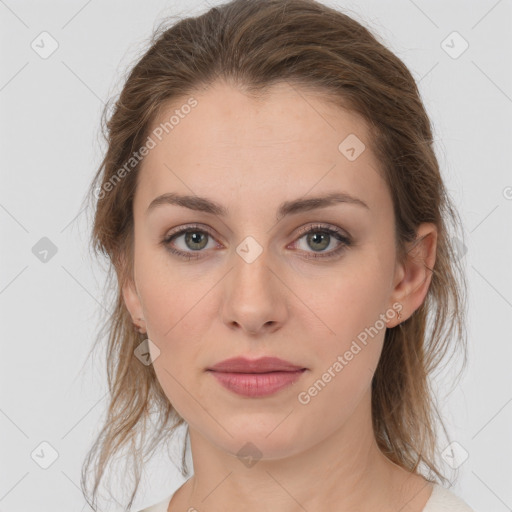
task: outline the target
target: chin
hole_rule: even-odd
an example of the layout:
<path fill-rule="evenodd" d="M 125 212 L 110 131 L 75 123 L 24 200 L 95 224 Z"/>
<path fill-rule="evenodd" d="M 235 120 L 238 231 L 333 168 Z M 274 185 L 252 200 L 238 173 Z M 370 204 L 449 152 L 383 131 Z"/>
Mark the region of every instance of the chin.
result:
<path fill-rule="evenodd" d="M 233 434 L 233 438 L 224 433 L 223 438 L 216 443 L 226 451 L 239 458 L 247 456 L 257 459 L 265 459 L 270 460 L 284 458 L 295 454 L 301 451 L 306 443 L 304 436 L 305 431 L 304 425 L 300 426 L 296 419 L 292 420 L 293 413 L 285 420 L 286 414 L 281 413 L 276 420 L 276 415 L 255 415 L 246 414 L 238 420 L 234 419 L 229 421 L 229 431 Z"/>

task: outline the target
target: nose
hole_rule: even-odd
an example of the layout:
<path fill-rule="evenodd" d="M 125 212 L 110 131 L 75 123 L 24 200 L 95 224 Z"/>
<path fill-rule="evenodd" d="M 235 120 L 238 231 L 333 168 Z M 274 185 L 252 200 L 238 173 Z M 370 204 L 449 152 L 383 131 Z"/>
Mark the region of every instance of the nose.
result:
<path fill-rule="evenodd" d="M 235 262 L 235 266 L 229 274 L 225 283 L 225 289 L 222 315 L 224 323 L 232 330 L 239 330 L 253 336 L 271 333 L 281 328 L 285 322 L 288 314 L 286 288 L 268 264 L 263 252 L 255 261 L 249 263 L 240 258 Z"/>

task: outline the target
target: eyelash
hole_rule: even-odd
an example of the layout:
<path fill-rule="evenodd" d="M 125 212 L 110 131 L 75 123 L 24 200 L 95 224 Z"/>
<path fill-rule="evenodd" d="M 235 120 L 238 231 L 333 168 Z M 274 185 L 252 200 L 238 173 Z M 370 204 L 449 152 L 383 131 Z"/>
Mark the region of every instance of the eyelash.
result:
<path fill-rule="evenodd" d="M 342 231 L 336 228 L 333 228 L 326 225 L 317 224 L 309 226 L 300 230 L 298 240 L 311 233 L 321 232 L 332 236 L 342 244 L 339 247 L 327 253 L 315 254 L 312 256 L 305 256 L 305 259 L 333 259 L 339 256 L 346 248 L 351 246 L 352 242 L 350 238 L 344 235 Z M 188 225 L 165 237 L 161 242 L 171 253 L 187 260 L 202 258 L 199 254 L 204 250 L 197 251 L 185 252 L 172 247 L 171 242 L 183 234 L 189 232 L 206 234 L 214 239 L 214 237 L 210 231 L 197 225 Z"/>

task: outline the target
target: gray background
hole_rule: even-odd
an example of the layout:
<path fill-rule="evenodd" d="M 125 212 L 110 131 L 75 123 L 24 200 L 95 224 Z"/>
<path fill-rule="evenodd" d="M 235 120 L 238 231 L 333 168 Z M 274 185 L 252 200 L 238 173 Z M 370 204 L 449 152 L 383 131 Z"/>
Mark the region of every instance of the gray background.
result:
<path fill-rule="evenodd" d="M 104 269 L 88 254 L 89 214 L 79 209 L 86 189 L 100 161 L 103 148 L 99 139 L 100 113 L 105 101 L 120 90 L 122 77 L 145 49 L 153 28 L 164 15 L 188 15 L 206 9 L 206 2 L 163 1 L 40 1 L 0 0 L 1 64 L 0 68 L 1 150 L 0 226 L 1 230 L 0 301 L 2 340 L 0 411 L 0 511 L 88 511 L 79 488 L 79 472 L 84 455 L 97 432 L 106 404 L 106 390 L 101 353 L 87 360 L 102 306 Z M 454 1 L 400 0 L 347 2 L 324 2 L 344 9 L 375 32 L 407 64 L 419 82 L 422 96 L 434 124 L 437 153 L 450 191 L 463 218 L 467 249 L 464 256 L 470 287 L 469 322 L 469 366 L 462 380 L 442 403 L 451 441 L 456 441 L 470 455 L 458 469 L 458 479 L 452 488 L 476 510 L 501 512 L 512 509 L 512 391 L 510 367 L 512 348 L 509 322 L 512 317 L 511 228 L 512 213 L 511 132 L 512 99 L 511 0 Z M 147 505 L 165 497 L 183 482 L 172 462 L 161 457 L 147 467 L 137 506 Z M 53 54 L 44 60 L 30 45 L 46 30 L 60 45 Z M 455 30 L 470 44 L 457 59 L 447 53 L 444 41 Z M 58 250 L 43 263 L 36 254 L 46 236 Z M 59 456 L 46 470 L 39 466 L 54 450 Z M 445 391 L 455 370 L 449 367 L 439 389 Z M 452 54 L 462 48 L 462 41 L 449 37 Z"/>

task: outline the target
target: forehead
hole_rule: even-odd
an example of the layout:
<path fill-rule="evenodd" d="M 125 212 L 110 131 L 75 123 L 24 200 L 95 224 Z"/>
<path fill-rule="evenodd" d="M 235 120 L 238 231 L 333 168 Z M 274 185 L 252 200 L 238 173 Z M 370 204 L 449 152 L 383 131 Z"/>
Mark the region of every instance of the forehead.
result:
<path fill-rule="evenodd" d="M 315 188 L 319 191 L 335 187 L 371 198 L 373 189 L 382 188 L 382 182 L 370 145 L 366 124 L 358 115 L 335 106 L 320 94 L 286 84 L 275 85 L 261 97 L 253 97 L 228 84 L 218 83 L 207 89 L 173 101 L 164 107 L 150 129 L 155 145 L 144 158 L 138 184 L 147 203 L 157 194 L 178 189 L 188 193 L 221 197 L 230 192 L 247 193 L 247 199 L 261 193 L 268 198 L 279 193 L 295 197 Z M 356 159 L 349 151 L 352 147 L 356 150 Z"/>

